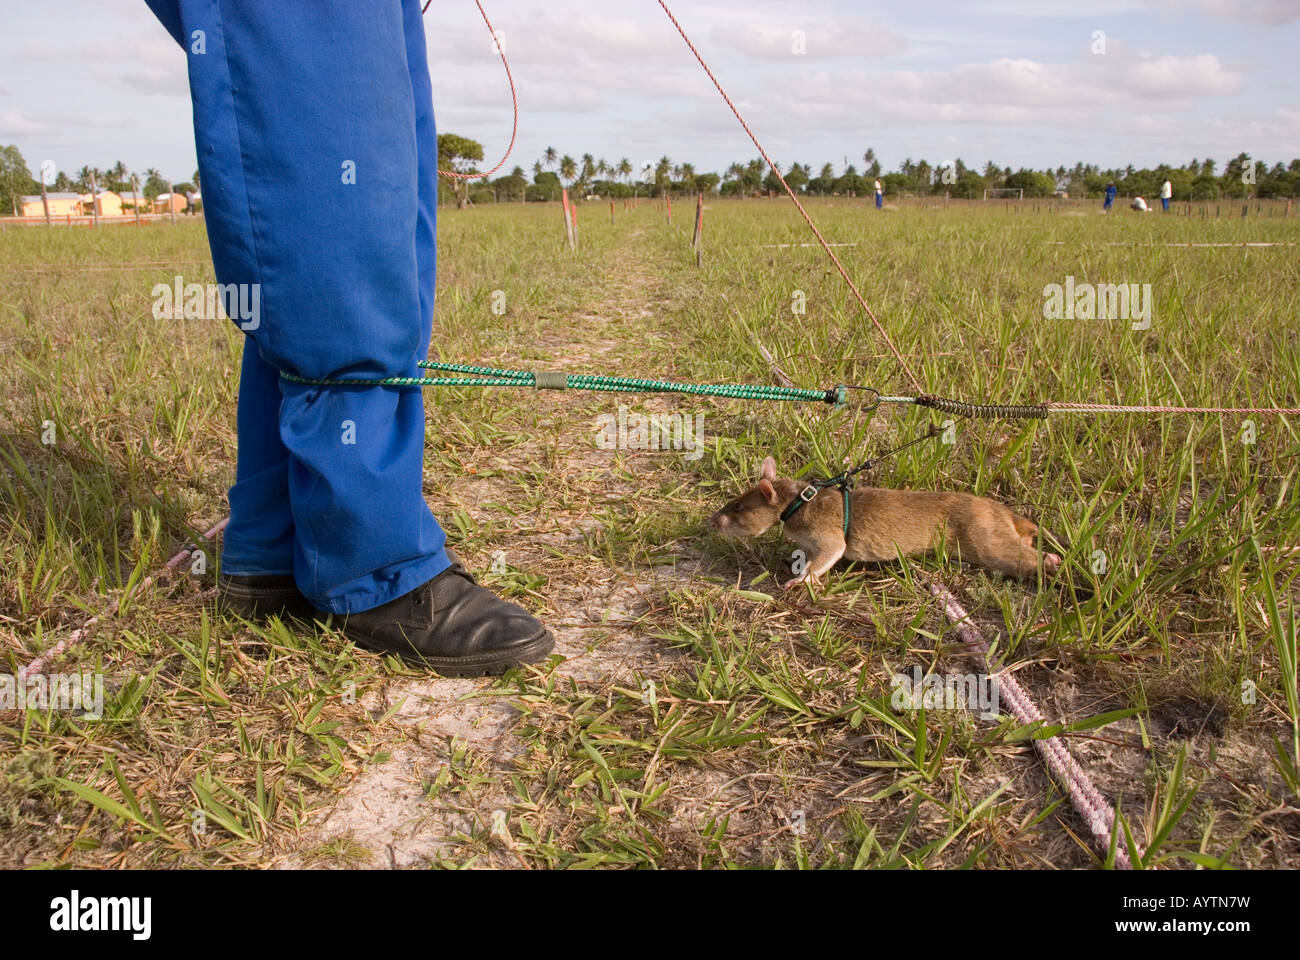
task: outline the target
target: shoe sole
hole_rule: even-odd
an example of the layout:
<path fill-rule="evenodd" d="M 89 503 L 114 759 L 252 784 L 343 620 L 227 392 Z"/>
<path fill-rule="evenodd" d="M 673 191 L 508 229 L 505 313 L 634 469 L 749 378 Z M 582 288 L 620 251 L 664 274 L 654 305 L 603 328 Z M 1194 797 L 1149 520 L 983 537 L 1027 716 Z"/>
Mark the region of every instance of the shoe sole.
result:
<path fill-rule="evenodd" d="M 556 639 L 549 632 L 534 640 L 505 652 L 467 657 L 438 657 L 388 649 L 377 650 L 355 640 L 360 647 L 382 654 L 396 656 L 407 664 L 433 670 L 443 677 L 452 678 L 466 678 L 503 674 L 513 667 L 540 661 L 554 649 Z"/>
<path fill-rule="evenodd" d="M 287 591 L 252 590 L 240 584 L 228 584 L 221 587 L 218 594 L 218 607 L 222 612 L 233 614 L 252 621 L 265 621 L 276 615 L 283 620 L 291 619 L 306 622 L 319 619 L 322 615 L 299 594 Z"/>

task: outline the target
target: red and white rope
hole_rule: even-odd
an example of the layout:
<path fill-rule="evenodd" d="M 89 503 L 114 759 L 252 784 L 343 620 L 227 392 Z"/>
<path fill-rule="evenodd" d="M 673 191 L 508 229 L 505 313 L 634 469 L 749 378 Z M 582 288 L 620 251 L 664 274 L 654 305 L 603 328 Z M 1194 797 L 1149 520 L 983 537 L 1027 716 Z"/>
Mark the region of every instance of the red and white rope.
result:
<path fill-rule="evenodd" d="M 1108 854 L 1112 838 L 1112 825 L 1116 822 L 1114 809 L 1092 782 L 1085 770 L 1077 763 L 1059 736 L 1031 741 L 1054 777 L 1064 788 L 1104 856 Z M 953 623 L 956 633 L 978 658 L 986 674 L 990 672 L 987 656 L 988 645 L 978 628 L 971 622 L 968 613 L 947 588 L 933 581 L 929 586 L 931 593 L 943 602 L 945 615 Z M 1011 673 L 1004 671 L 998 675 L 998 695 L 1009 704 L 1012 713 L 1022 725 L 1045 721 L 1044 717 L 1025 690 Z M 1115 864 L 1119 869 L 1131 869 L 1132 865 L 1124 842 L 1116 843 Z"/>
<path fill-rule="evenodd" d="M 1205 407 L 1109 404 L 1062 401 L 1049 401 L 1043 404 L 1050 412 L 1075 413 L 1097 412 L 1102 413 L 1193 413 L 1216 414 L 1270 414 L 1300 416 L 1300 408 L 1258 407 Z"/>
<path fill-rule="evenodd" d="M 120 594 L 99 614 L 93 616 L 81 626 L 18 671 L 18 684 L 22 684 L 28 676 L 42 673 L 48 664 L 91 634 L 98 625 L 118 612 L 124 599 L 134 593 L 148 588 L 169 571 L 177 568 L 193 555 L 197 544 L 183 549 L 169 560 L 161 571 L 144 577 L 135 587 Z M 226 517 L 204 533 L 202 539 L 207 543 L 228 524 L 230 518 Z"/>
<path fill-rule="evenodd" d="M 743 128 L 788 195 L 870 320 L 919 394 L 926 392 L 920 381 L 869 306 L 837 256 L 805 209 L 798 197 L 756 137 L 745 120 L 679 22 L 663 0 L 658 0 L 660 5 Z"/>
<path fill-rule="evenodd" d="M 474 0 L 494 40 L 494 45 L 501 57 L 510 87 L 513 111 L 512 133 L 509 145 L 501 159 L 494 167 L 483 173 L 463 173 L 438 169 L 438 174 L 451 179 L 466 180 L 484 179 L 490 176 L 502 167 L 512 151 L 516 141 L 518 124 L 518 104 L 516 91 L 509 65 L 499 38 L 479 0 Z M 422 9 L 422 16 L 426 13 L 433 0 L 428 0 Z"/>

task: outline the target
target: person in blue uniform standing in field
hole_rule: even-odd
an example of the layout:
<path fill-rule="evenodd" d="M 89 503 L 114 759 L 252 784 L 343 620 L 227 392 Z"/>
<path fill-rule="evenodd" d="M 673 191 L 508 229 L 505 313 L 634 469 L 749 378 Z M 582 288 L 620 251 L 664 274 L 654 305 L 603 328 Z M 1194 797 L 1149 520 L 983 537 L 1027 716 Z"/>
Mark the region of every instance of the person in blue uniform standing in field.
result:
<path fill-rule="evenodd" d="M 1113 181 L 1107 184 L 1105 191 L 1104 208 L 1104 212 L 1109 212 L 1116 197 L 1118 192 L 1117 187 Z"/>
<path fill-rule="evenodd" d="M 317 0 L 311 3 L 237 3 L 230 0 L 145 0 L 186 55 L 210 249 L 219 283 L 259 285 L 261 316 L 247 324 L 237 410 L 238 456 L 218 587 L 224 608 L 247 617 L 335 615 L 351 640 L 451 675 L 477 675 L 544 658 L 555 639 L 536 619 L 478 585 L 452 552 L 422 496 L 424 405 L 419 387 L 300 384 L 281 378 L 281 372 L 311 380 L 369 380 L 418 375 L 431 338 L 436 256 L 437 146 L 420 0 Z"/>
<path fill-rule="evenodd" d="M 874 183 L 875 197 L 875 205 L 878 210 L 882 209 L 883 205 L 883 186 L 880 180 L 876 179 Z"/>

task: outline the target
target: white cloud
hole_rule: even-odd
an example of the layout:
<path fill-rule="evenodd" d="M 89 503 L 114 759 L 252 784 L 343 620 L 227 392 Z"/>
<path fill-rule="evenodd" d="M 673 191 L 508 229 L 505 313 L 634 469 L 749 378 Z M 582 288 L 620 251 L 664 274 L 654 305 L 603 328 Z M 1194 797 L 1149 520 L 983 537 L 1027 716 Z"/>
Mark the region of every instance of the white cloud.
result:
<path fill-rule="evenodd" d="M 888 28 L 862 23 L 824 23 L 813 25 L 792 22 L 787 25 L 744 23 L 732 23 L 714 27 L 710 35 L 711 40 L 757 58 L 786 60 L 798 56 L 814 59 L 850 57 L 861 58 L 880 58 L 898 55 L 908 48 L 907 40 Z"/>
<path fill-rule="evenodd" d="M 1241 22 L 1249 22 L 1272 26 L 1281 26 L 1300 19 L 1300 4 L 1293 0 L 1192 0 L 1191 5 L 1217 18 Z M 1190 5 L 1184 2 L 1176 5 L 1181 6 Z"/>
<path fill-rule="evenodd" d="M 1150 96 L 1161 96 L 1182 100 L 1196 97 L 1238 93 L 1243 88 L 1244 82 L 1240 74 L 1227 70 L 1213 54 L 1203 53 L 1189 57 L 1163 56 L 1138 62 L 1126 68 L 1122 75 L 1127 85 L 1136 92 Z"/>

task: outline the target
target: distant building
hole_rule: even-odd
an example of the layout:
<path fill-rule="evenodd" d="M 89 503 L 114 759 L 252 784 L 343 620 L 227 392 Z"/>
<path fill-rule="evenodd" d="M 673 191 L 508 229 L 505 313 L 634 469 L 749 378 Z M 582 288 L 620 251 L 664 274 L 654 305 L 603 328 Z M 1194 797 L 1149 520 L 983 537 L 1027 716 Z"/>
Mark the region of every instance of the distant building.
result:
<path fill-rule="evenodd" d="M 61 217 L 81 215 L 81 198 L 78 194 L 69 192 L 47 193 L 50 215 Z M 20 215 L 24 217 L 44 217 L 45 209 L 41 194 L 21 196 L 20 201 Z"/>
<path fill-rule="evenodd" d="M 185 211 L 188 205 L 187 197 L 178 193 L 164 193 L 158 195 L 154 201 L 154 213 L 181 213 Z"/>
<path fill-rule="evenodd" d="M 94 205 L 97 209 L 98 215 L 111 217 L 123 215 L 122 204 L 122 198 L 116 193 L 110 191 L 100 190 L 94 199 Z M 91 194 L 87 193 L 80 196 L 82 215 L 91 215 L 92 209 L 92 199 Z"/>

